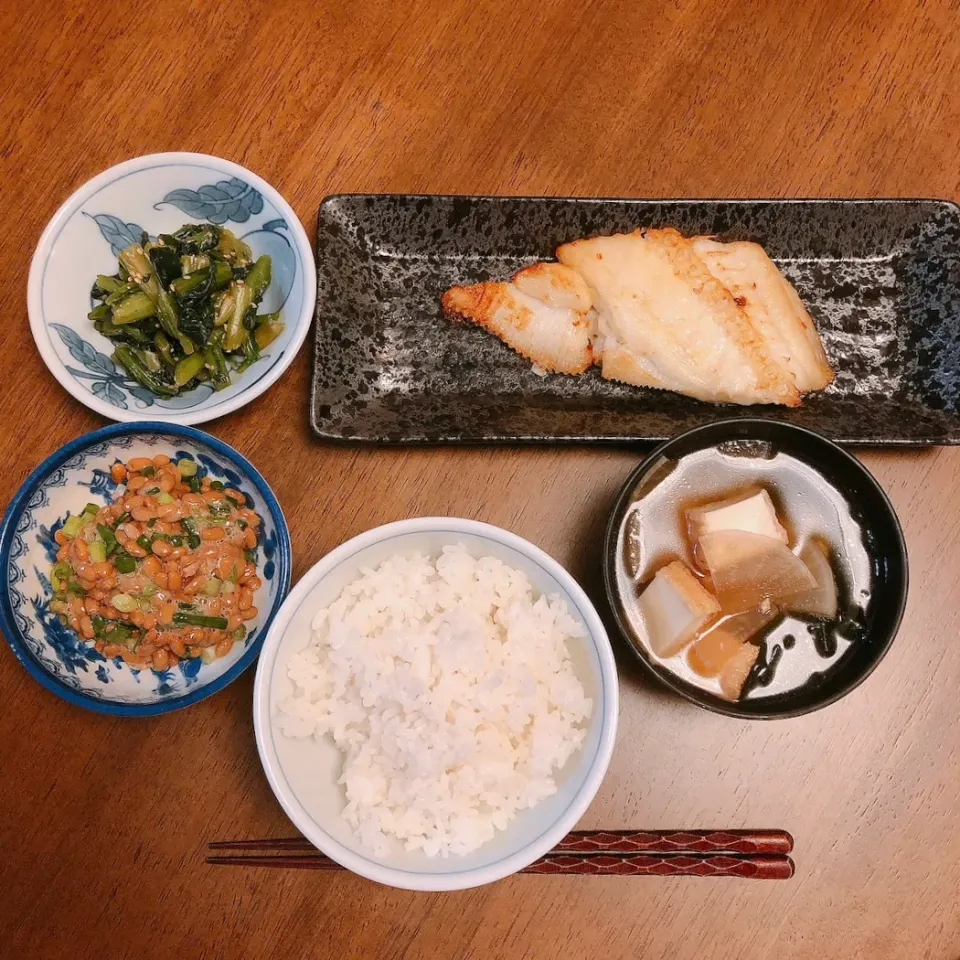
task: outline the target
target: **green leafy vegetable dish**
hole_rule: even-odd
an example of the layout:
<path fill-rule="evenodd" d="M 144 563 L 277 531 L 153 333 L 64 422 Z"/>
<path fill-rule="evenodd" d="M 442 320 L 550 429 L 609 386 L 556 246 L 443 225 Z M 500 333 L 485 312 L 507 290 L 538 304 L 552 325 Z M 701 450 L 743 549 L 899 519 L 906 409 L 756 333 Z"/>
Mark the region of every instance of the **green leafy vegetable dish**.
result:
<path fill-rule="evenodd" d="M 100 302 L 88 315 L 97 330 L 115 343 L 114 361 L 126 369 L 130 376 L 160 397 L 170 397 L 208 381 L 217 391 L 231 385 L 231 373 L 242 373 L 285 328 L 277 313 L 258 314 L 258 307 L 271 281 L 271 257 L 263 255 L 254 262 L 249 246 L 226 229 L 208 223 L 186 224 L 172 234 L 162 234 L 152 241 L 144 232 L 141 242 L 120 251 L 118 270 L 114 275 L 98 275 L 90 294 Z"/>

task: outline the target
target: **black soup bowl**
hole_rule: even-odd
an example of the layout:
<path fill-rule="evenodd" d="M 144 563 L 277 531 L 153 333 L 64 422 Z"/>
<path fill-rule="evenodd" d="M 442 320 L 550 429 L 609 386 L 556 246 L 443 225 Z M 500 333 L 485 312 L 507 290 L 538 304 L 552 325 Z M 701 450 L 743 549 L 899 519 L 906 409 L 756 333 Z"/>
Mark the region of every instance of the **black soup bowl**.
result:
<path fill-rule="evenodd" d="M 695 704 L 728 716 L 751 719 L 795 717 L 827 706 L 850 692 L 868 677 L 889 649 L 901 622 L 908 591 L 908 559 L 902 530 L 890 501 L 868 470 L 848 452 L 817 433 L 787 423 L 759 418 L 738 418 L 711 423 L 688 431 L 660 445 L 629 475 L 618 496 L 608 523 L 604 547 L 604 579 L 608 598 L 621 633 L 646 670 L 661 682 Z M 778 671 L 794 669 L 787 663 L 797 641 L 794 628 L 785 636 L 783 618 L 765 632 L 762 653 L 747 681 L 743 698 L 732 702 L 710 691 L 654 655 L 644 642 L 635 598 L 656 567 L 678 554 L 657 541 L 661 520 L 674 531 L 680 527 L 686 489 L 678 466 L 684 458 L 703 452 L 684 463 L 701 462 L 700 476 L 716 487 L 709 494 L 738 485 L 728 481 L 743 472 L 739 486 L 758 484 L 769 489 L 780 512 L 786 506 L 786 513 L 814 511 L 813 523 L 842 523 L 841 511 L 850 529 L 860 531 L 853 552 L 860 559 L 847 570 L 837 569 L 841 617 L 851 617 L 841 650 L 807 675 L 801 672 L 796 683 L 770 683 Z M 797 475 L 824 498 L 800 496 L 787 505 L 776 481 L 778 468 L 799 462 Z M 706 468 L 707 451 L 716 451 L 723 459 Z M 816 636 L 816 622 L 800 623 L 789 621 Z"/>

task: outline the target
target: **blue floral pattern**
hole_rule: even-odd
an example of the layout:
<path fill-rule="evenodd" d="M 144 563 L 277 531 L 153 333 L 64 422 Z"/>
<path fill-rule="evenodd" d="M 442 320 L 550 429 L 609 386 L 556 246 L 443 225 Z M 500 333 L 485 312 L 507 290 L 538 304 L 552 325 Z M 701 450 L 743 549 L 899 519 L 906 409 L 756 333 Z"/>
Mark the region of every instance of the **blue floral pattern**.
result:
<path fill-rule="evenodd" d="M 51 322 L 50 327 L 55 330 L 73 358 L 84 365 L 85 370 L 80 370 L 68 364 L 66 369 L 76 377 L 90 381 L 93 394 L 109 402 L 120 409 L 128 409 L 128 393 L 137 400 L 139 409 L 156 405 L 166 408 L 183 409 L 199 405 L 213 393 L 213 388 L 206 384 L 202 384 L 190 391 L 172 398 L 160 398 L 135 381 L 122 374 L 112 359 L 96 349 L 73 330 L 61 324 Z"/>
<path fill-rule="evenodd" d="M 144 231 L 137 223 L 126 223 L 118 217 L 108 214 L 86 215 L 95 221 L 103 237 L 110 245 L 112 254 L 117 255 L 124 249 L 132 244 L 141 242 Z"/>
<path fill-rule="evenodd" d="M 236 177 L 201 186 L 196 190 L 183 188 L 174 190 L 166 194 L 161 202 L 154 205 L 154 209 L 160 209 L 166 204 L 172 204 L 190 216 L 220 224 L 230 221 L 246 223 L 252 215 L 260 214 L 264 206 L 262 194 Z"/>
<path fill-rule="evenodd" d="M 178 698 L 191 688 L 200 688 L 224 673 L 257 640 L 255 629 L 226 657 L 207 665 L 199 659 L 181 661 L 175 668 L 160 672 L 132 669 L 119 658 L 108 662 L 93 646 L 84 642 L 48 608 L 53 592 L 47 573 L 59 550 L 54 535 L 69 514 L 82 508 L 87 501 L 109 503 L 118 487 L 109 476 L 110 464 L 142 453 L 163 451 L 176 460 L 187 456 L 197 461 L 207 474 L 244 493 L 250 503 L 256 502 L 257 488 L 234 469 L 232 464 L 208 447 L 185 445 L 182 438 L 150 433 L 133 436 L 118 436 L 90 446 L 53 470 L 28 499 L 15 523 L 9 549 L 8 594 L 13 619 L 25 650 L 14 648 L 18 656 L 30 656 L 63 685 L 97 700 L 129 704 L 152 703 L 171 697 Z M 285 586 L 276 581 L 273 568 L 254 601 L 261 611 L 270 610 L 282 597 Z M 264 511 L 262 533 L 264 549 L 272 556 L 279 538 L 270 511 Z"/>

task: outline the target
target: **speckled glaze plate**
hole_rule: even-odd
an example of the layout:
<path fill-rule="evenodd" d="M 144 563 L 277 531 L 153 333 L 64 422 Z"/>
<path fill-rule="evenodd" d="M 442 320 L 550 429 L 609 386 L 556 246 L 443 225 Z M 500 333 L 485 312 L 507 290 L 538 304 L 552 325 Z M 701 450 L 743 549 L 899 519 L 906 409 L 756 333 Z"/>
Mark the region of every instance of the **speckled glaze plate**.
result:
<path fill-rule="evenodd" d="M 326 198 L 320 206 L 317 243 L 318 297 L 311 421 L 315 432 L 328 439 L 385 443 L 506 442 L 612 442 L 660 440 L 697 425 L 732 416 L 770 415 L 820 432 L 837 441 L 875 445 L 954 444 L 960 442 L 960 207 L 939 200 L 643 200 L 375 195 L 339 195 Z M 450 285 L 505 278 L 534 260 L 552 258 L 557 245 L 581 237 L 669 225 L 687 233 L 759 241 L 795 285 L 818 325 L 837 378 L 826 391 L 809 396 L 799 408 L 711 405 L 674 394 L 604 381 L 595 369 L 584 376 L 536 375 L 528 362 L 477 326 L 450 324 L 441 316 L 440 295 Z"/>

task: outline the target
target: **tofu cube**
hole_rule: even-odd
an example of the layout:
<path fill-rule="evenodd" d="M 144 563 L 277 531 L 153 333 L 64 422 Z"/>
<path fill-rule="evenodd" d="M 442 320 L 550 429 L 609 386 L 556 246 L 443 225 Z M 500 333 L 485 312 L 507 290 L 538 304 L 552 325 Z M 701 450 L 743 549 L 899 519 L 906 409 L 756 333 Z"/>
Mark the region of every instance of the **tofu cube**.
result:
<path fill-rule="evenodd" d="M 706 534 L 732 530 L 770 537 L 788 544 L 788 534 L 777 518 L 776 510 L 768 492 L 763 489 L 748 492 L 725 500 L 712 503 L 687 511 L 687 521 L 691 541 L 695 544 Z"/>

